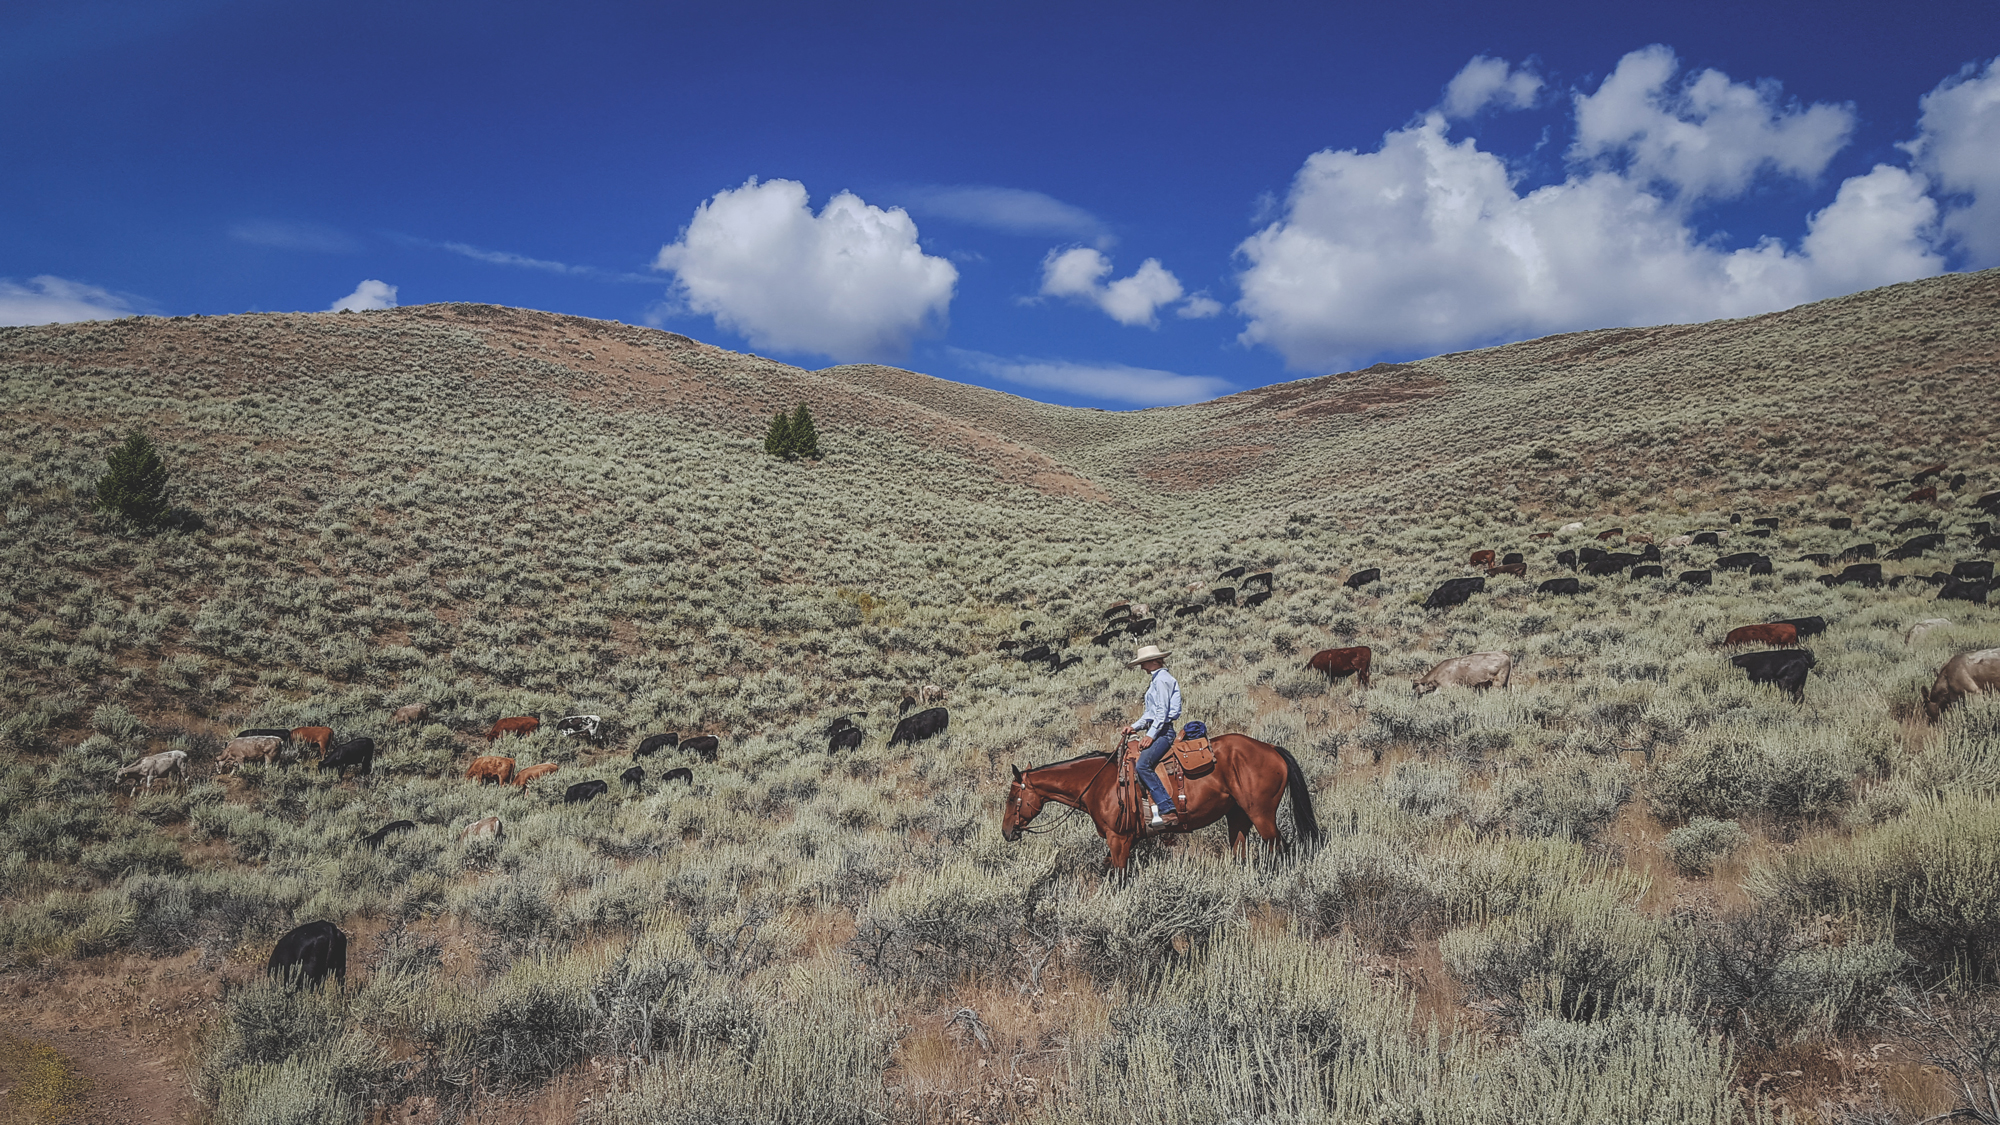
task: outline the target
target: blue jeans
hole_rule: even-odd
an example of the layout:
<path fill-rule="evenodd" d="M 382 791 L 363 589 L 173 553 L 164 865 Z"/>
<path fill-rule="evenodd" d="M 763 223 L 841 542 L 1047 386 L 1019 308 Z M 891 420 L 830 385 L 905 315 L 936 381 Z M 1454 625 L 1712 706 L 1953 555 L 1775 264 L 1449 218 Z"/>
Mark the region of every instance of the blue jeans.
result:
<path fill-rule="evenodd" d="M 1158 810 L 1163 814 L 1174 811 L 1174 805 L 1166 788 L 1156 772 L 1156 767 L 1174 743 L 1173 728 L 1167 724 L 1162 733 L 1140 755 L 1137 766 L 1138 774 L 1150 793 Z"/>

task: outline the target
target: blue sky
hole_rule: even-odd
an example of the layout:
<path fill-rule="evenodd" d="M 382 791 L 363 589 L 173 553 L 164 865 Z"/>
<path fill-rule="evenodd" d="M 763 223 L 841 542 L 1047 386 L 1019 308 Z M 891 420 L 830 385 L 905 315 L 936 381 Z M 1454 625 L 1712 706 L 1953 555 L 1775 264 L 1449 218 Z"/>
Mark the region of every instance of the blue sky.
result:
<path fill-rule="evenodd" d="M 19 0 L 1 8 L 0 322 L 473 300 L 649 324 L 809 366 L 873 359 L 1050 401 L 1117 408 L 1186 401 L 1271 382 L 1571 329 L 1749 314 L 1913 277 L 2000 264 L 2000 4 L 1804 4 L 973 4 L 299 3 Z"/>

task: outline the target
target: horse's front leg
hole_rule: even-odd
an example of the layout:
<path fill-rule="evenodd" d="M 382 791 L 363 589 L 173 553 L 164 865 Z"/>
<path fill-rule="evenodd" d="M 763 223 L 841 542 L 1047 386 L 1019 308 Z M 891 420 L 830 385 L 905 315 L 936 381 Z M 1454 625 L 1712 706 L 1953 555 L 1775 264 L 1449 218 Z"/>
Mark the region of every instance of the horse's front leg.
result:
<path fill-rule="evenodd" d="M 1135 841 L 1135 837 L 1106 832 L 1105 837 L 1109 845 L 1108 867 L 1123 871 L 1126 866 Z"/>

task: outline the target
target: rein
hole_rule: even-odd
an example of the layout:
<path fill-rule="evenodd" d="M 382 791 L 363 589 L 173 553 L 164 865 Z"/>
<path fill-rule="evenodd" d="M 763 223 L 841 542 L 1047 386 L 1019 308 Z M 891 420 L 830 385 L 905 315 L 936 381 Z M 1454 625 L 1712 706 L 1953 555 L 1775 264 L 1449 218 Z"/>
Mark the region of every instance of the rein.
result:
<path fill-rule="evenodd" d="M 1118 758 L 1116 754 L 1106 757 L 1089 779 L 1077 792 L 1076 800 L 1080 802 L 1097 782 L 1105 769 Z M 1015 830 L 1021 834 L 1042 834 L 1053 830 L 1067 823 L 1070 817 L 1045 822 L 1039 827 L 1022 824 Z M 1073 804 L 1062 795 L 1042 793 L 1044 803 L 1054 803 L 1076 813 L 1086 813 L 1081 804 Z M 1024 776 L 1034 772 L 1037 767 L 1024 771 Z"/>

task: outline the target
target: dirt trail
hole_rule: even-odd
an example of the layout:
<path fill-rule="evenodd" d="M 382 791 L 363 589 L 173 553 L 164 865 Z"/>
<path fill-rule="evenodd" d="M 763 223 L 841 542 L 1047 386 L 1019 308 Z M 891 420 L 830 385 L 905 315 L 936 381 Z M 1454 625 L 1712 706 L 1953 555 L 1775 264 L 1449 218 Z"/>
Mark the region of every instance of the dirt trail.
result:
<path fill-rule="evenodd" d="M 7 1052 L 9 1060 L 28 1054 L 27 1044 L 42 1043 L 58 1052 L 68 1067 L 88 1084 L 71 1119 L 93 1125 L 189 1125 L 202 1119 L 202 1108 L 189 1087 L 186 1067 L 199 1028 L 213 1015 L 214 975 L 193 971 L 188 957 L 166 962 L 135 961 L 53 981 L 28 972 L 0 975 L 0 1028 L 20 1046 Z M 24 1109 L 11 1090 L 0 1115 Z"/>

